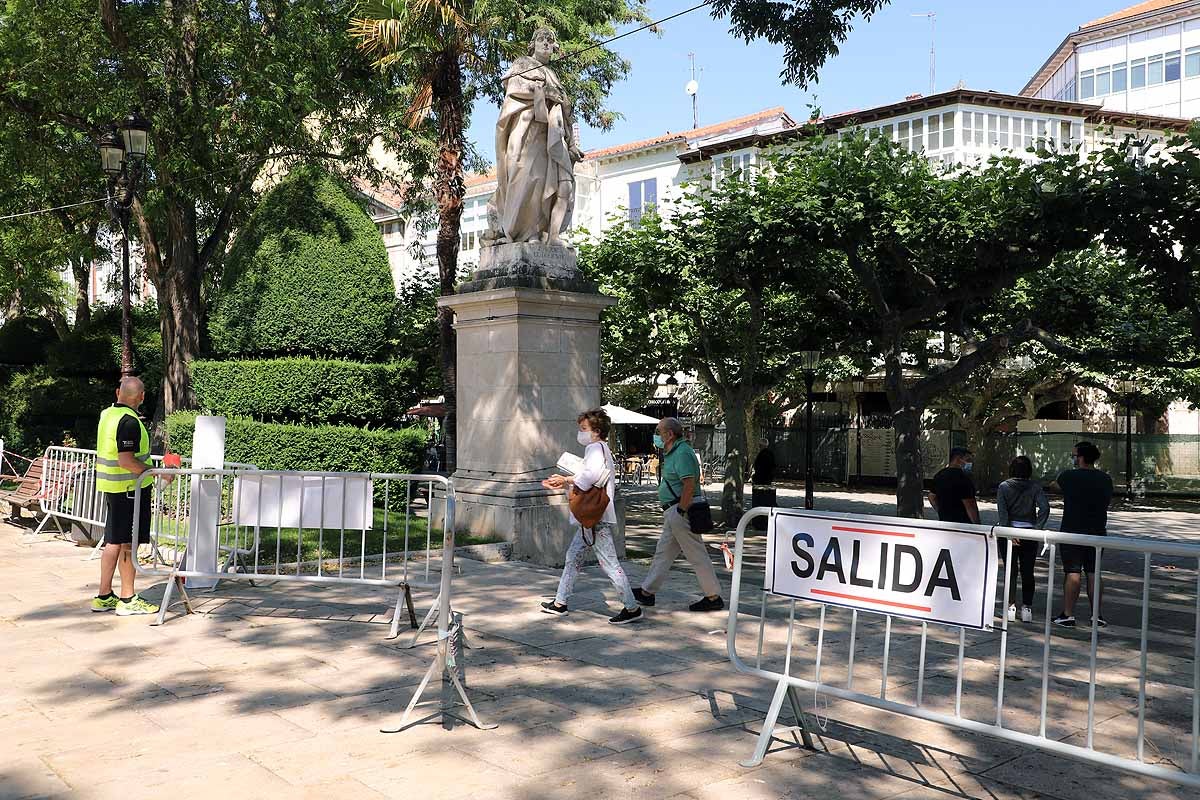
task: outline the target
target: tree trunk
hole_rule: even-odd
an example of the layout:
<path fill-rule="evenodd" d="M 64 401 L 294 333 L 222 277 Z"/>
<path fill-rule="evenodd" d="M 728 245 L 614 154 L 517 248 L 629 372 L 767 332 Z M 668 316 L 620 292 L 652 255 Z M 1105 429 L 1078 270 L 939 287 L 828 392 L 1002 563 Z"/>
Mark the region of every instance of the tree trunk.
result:
<path fill-rule="evenodd" d="M 717 394 L 720 399 L 726 427 L 726 469 L 722 494 L 722 509 L 727 527 L 736 525 L 744 510 L 745 465 L 747 450 L 747 421 L 750 414 L 749 404 L 744 394 L 739 392 L 722 392 Z"/>
<path fill-rule="evenodd" d="M 974 420 L 966 419 L 967 446 L 974 455 L 974 463 L 972 477 L 977 490 L 981 492 L 988 492 L 1007 477 L 1008 464 L 1003 462 L 994 432 L 991 428 Z"/>
<path fill-rule="evenodd" d="M 75 283 L 75 317 L 74 324 L 76 328 L 84 327 L 90 323 L 90 307 L 89 296 L 91 272 L 91 263 L 89 259 L 81 258 L 72 263 L 72 270 Z"/>
<path fill-rule="evenodd" d="M 921 431 L 924 406 L 909 390 L 904 381 L 901 345 L 898 341 L 885 358 L 885 383 L 892 410 L 892 418 L 895 435 L 895 455 L 897 478 L 897 515 L 903 517 L 920 518 L 924 516 L 924 478 Z"/>
<path fill-rule="evenodd" d="M 159 243 L 140 208 L 137 215 L 144 255 L 157 292 L 163 352 L 163 382 L 159 418 L 180 410 L 195 408 L 196 402 L 190 376 L 190 363 L 200 354 L 201 290 L 203 266 L 200 261 L 197 236 L 195 207 L 190 200 L 169 196 L 165 205 L 167 229 L 165 251 L 159 249 Z"/>
<path fill-rule="evenodd" d="M 462 164 L 464 144 L 464 107 L 461 67 L 456 53 L 445 53 L 433 81 L 433 98 L 437 113 L 439 155 L 434 185 L 439 214 L 439 225 L 436 249 L 438 264 L 440 295 L 454 295 L 457 277 L 462 201 L 465 189 Z M 453 312 L 446 307 L 438 310 L 440 360 L 445 402 L 444 439 L 446 453 L 445 468 L 450 475 L 456 470 L 457 426 L 456 406 L 457 362 L 456 336 L 453 326 Z"/>

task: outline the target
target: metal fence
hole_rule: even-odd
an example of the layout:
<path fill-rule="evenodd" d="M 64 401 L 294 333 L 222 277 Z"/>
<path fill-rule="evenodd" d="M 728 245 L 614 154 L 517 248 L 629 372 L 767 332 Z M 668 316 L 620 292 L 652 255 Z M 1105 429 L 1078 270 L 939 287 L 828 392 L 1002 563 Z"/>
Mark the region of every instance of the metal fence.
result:
<path fill-rule="evenodd" d="M 774 682 L 777 687 L 754 754 L 744 765 L 760 764 L 774 735 L 799 731 L 811 748 L 811 728 L 801 709 L 799 689 L 1032 747 L 1050 753 L 1200 788 L 1200 545 L 1111 536 L 1098 537 L 1039 530 L 1000 528 L 981 529 L 1012 559 L 1013 539 L 1035 540 L 1046 547 L 1050 565 L 1062 544 L 1094 548 L 1093 568 L 1098 571 L 1105 553 L 1141 562 L 1140 592 L 1128 598 L 1140 605 L 1139 647 L 1131 653 L 1127 642 L 1107 643 L 1106 656 L 1119 661 L 1099 662 L 1100 641 L 1111 636 L 1092 625 L 1086 661 L 1080 662 L 1078 639 L 1053 639 L 1050 625 L 1055 603 L 1053 580 L 1047 584 L 1041 642 L 1025 641 L 1013 650 L 1010 624 L 1004 613 L 993 631 L 970 631 L 960 627 L 779 597 L 762 592 L 755 626 L 747 632 L 742 617 L 753 615 L 743 604 L 743 579 L 753 588 L 765 586 L 765 575 L 757 563 L 748 566 L 744 532 L 754 518 L 770 516 L 769 546 L 778 514 L 895 526 L 895 518 L 756 508 L 746 513 L 738 524 L 727 637 L 728 654 L 736 670 Z M 1137 723 L 1133 741 L 1096 732 L 1097 707 L 1103 701 L 1106 714 L 1131 694 L 1135 679 Z M 1162 675 L 1183 680 L 1174 687 L 1163 677 L 1151 695 L 1148 662 L 1152 630 L 1156 640 L 1171 641 L 1192 660 L 1181 676 L 1184 658 L 1171 658 Z M 1146 762 L 1147 724 L 1152 722 L 1164 761 L 1181 765 L 1179 769 Z M 1165 567 L 1155 598 L 1170 597 L 1173 608 L 1155 611 L 1152 602 L 1152 566 Z M 785 700 L 797 716 L 798 726 L 780 728 L 775 725 Z M 1005 691 L 1019 669 L 1026 672 L 1018 686 L 1039 685 L 1037 693 Z M 1004 610 L 1009 591 L 1007 569 L 997 586 Z M 903 520 L 905 527 L 938 528 L 939 523 Z M 1082 718 L 1086 707 L 1086 728 L 1075 729 L 1069 721 Z M 753 656 L 743 658 L 738 643 L 755 648 Z M 1027 660 L 1023 668 L 1014 663 L 1014 657 Z M 869 679 L 878 691 L 863 689 Z M 907 680 L 894 680 L 903 671 Z M 1073 735 L 1078 743 L 1063 740 Z"/>
<path fill-rule="evenodd" d="M 1187 434 L 1134 434 L 1130 440 L 1135 492 L 1200 493 L 1200 436 Z M 1081 440 L 1092 441 L 1101 451 L 1101 467 L 1113 477 L 1115 483 L 1126 484 L 1126 437 L 1124 433 L 1029 433 L 1011 434 L 1011 449 L 1016 454 L 1029 456 L 1034 466 L 1034 477 L 1048 482 L 1054 480 L 1060 472 L 1071 467 L 1070 457 L 1073 446 Z"/>
<path fill-rule="evenodd" d="M 49 520 L 63 520 L 76 523 L 94 529 L 104 529 L 107 517 L 107 506 L 103 494 L 96 489 L 95 478 L 96 450 L 56 446 L 50 446 L 44 453 L 39 507 L 45 516 L 39 529 Z M 224 468 L 234 470 L 257 470 L 254 465 L 226 461 Z M 157 467 L 162 467 L 163 455 L 151 455 L 151 463 Z M 184 468 L 191 466 L 191 458 L 181 458 Z M 94 557 L 104 542 L 100 542 L 90 557 Z"/>
<path fill-rule="evenodd" d="M 444 680 L 454 685 L 473 725 L 490 728 L 480 721 L 459 678 L 451 641 L 461 629 L 461 616 L 452 610 L 451 595 L 455 540 L 455 495 L 452 481 L 442 475 L 248 470 L 156 469 L 149 492 L 140 487 L 135 492 L 135 509 L 151 501 L 151 546 L 156 552 L 171 553 L 165 561 L 136 567 L 141 575 L 168 578 L 156 624 L 163 624 L 176 591 L 188 612 L 192 610 L 184 581 L 214 582 L 227 580 L 373 586 L 397 590 L 388 637 L 397 637 L 404 605 L 408 607 L 410 624 L 418 629 L 409 647 L 415 646 L 425 628 L 437 619 L 437 653 L 400 722 L 402 730 L 432 677 L 440 671 Z M 417 626 L 410 590 L 413 585 L 437 589 L 438 594 L 422 626 Z M 438 569 L 432 570 L 435 537 L 441 541 Z M 214 565 L 218 549 L 230 554 L 223 566 Z M 443 702 L 439 713 L 455 717 L 452 709 Z M 135 512 L 134 539 L 138 540 L 140 520 Z"/>

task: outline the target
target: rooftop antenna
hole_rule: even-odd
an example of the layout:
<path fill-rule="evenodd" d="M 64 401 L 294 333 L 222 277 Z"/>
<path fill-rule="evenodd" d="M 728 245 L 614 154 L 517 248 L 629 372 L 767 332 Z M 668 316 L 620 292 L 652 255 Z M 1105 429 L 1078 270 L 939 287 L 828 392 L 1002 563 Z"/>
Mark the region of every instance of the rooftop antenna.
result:
<path fill-rule="evenodd" d="M 936 19 L 936 12 L 930 12 L 911 14 L 912 17 L 921 17 L 929 19 L 931 31 L 930 57 L 929 74 L 929 92 L 931 95 L 935 93 L 935 80 L 936 68 L 935 45 Z"/>
<path fill-rule="evenodd" d="M 693 129 L 698 128 L 698 83 L 696 77 L 695 52 L 688 54 L 690 65 L 691 78 L 685 87 L 685 92 L 692 98 L 693 122 Z"/>

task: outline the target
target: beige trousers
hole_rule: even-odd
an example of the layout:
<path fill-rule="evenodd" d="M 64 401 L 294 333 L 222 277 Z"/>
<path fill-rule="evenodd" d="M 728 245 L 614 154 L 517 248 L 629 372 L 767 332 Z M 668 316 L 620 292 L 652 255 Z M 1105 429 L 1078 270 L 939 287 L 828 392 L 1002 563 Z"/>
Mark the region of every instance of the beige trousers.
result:
<path fill-rule="evenodd" d="M 720 585 L 702 537 L 692 532 L 687 517 L 677 512 L 677 505 L 673 504 L 663 511 L 663 527 L 650 568 L 642 581 L 641 589 L 653 595 L 666 579 L 672 563 L 682 553 L 697 574 L 701 590 L 705 596 L 720 596 Z"/>

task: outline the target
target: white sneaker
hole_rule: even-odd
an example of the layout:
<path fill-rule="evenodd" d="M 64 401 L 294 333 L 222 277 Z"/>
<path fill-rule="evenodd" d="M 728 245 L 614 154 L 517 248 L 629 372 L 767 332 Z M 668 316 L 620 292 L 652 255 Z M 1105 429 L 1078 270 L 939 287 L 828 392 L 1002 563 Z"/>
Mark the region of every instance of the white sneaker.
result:
<path fill-rule="evenodd" d="M 1024 623 L 1031 623 L 1033 620 L 1033 612 L 1031 607 L 1027 606 L 1023 606 L 1021 610 L 1021 621 Z"/>
<path fill-rule="evenodd" d="M 1007 617 L 1008 621 L 1016 621 L 1016 605 L 1009 605 L 1007 611 Z"/>

